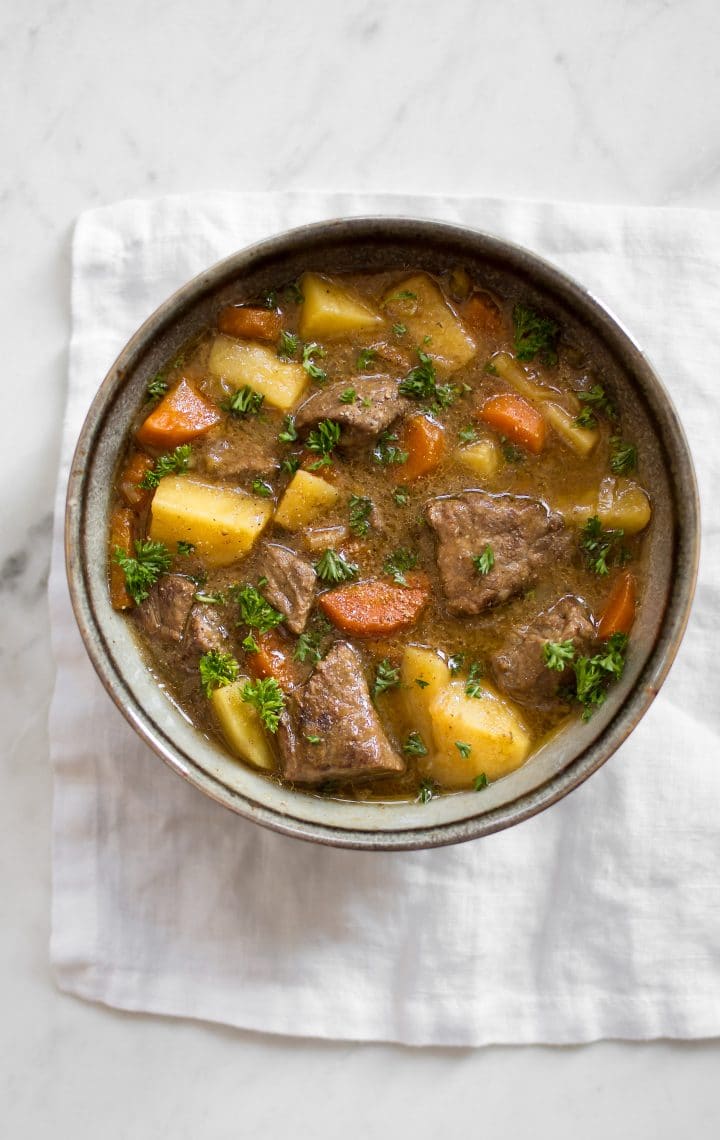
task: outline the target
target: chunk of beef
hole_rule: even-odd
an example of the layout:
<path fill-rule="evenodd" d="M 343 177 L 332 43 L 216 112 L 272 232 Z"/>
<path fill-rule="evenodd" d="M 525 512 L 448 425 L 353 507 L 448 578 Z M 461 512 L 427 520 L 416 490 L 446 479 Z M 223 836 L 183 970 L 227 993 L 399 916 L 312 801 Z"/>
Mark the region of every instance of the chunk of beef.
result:
<path fill-rule="evenodd" d="M 136 611 L 136 616 L 141 628 L 149 638 L 179 642 L 182 638 L 193 601 L 196 585 L 191 579 L 177 574 L 162 575 L 152 588 L 146 600 L 139 605 Z"/>
<path fill-rule="evenodd" d="M 263 551 L 260 574 L 268 580 L 263 587 L 263 593 L 267 600 L 285 617 L 288 627 L 293 633 L 300 634 L 304 630 L 314 597 L 316 581 L 316 575 L 312 566 L 295 552 L 279 545 L 267 544 Z"/>
<path fill-rule="evenodd" d="M 330 419 L 340 424 L 342 431 L 339 447 L 351 449 L 367 445 L 410 408 L 409 401 L 398 393 L 398 383 L 392 376 L 379 376 L 358 377 L 335 383 L 326 389 L 310 396 L 300 408 L 296 416 L 296 425 L 299 431 L 314 428 L 321 420 Z M 349 388 L 355 389 L 356 397 L 352 404 L 342 403 L 339 396 Z"/>
<path fill-rule="evenodd" d="M 320 663 L 283 716 L 278 732 L 278 741 L 283 759 L 284 777 L 293 782 L 315 784 L 331 779 L 361 779 L 405 771 L 405 760 L 391 747 L 373 705 L 358 652 L 347 642 L 337 642 Z"/>
<path fill-rule="evenodd" d="M 196 604 L 191 611 L 185 632 L 184 643 L 193 659 L 213 650 L 222 650 L 226 648 L 228 633 L 222 623 L 218 611 L 210 604 Z"/>
<path fill-rule="evenodd" d="M 257 440 L 249 427 L 238 422 L 228 421 L 210 432 L 199 442 L 194 445 L 193 450 L 199 469 L 218 478 L 232 478 L 245 475 L 254 476 L 271 472 L 277 469 L 279 464 L 271 449 Z"/>
<path fill-rule="evenodd" d="M 596 633 L 590 612 L 585 602 L 573 595 L 566 595 L 545 611 L 540 612 L 530 623 L 515 630 L 509 637 L 493 659 L 492 666 L 497 683 L 515 702 L 542 709 L 547 709 L 562 701 L 562 692 L 572 680 L 572 670 L 566 667 L 563 671 L 548 668 L 545 664 L 543 652 L 545 643 L 572 640 L 576 656 L 584 656 L 592 652 L 596 641 Z"/>
<path fill-rule="evenodd" d="M 551 511 L 539 500 L 506 494 L 491 495 L 478 491 L 467 491 L 458 495 L 434 499 L 426 506 L 426 516 L 438 539 L 437 562 L 449 610 L 456 615 L 473 615 L 510 598 L 536 582 L 544 568 L 570 556 L 572 539 L 560 515 Z M 480 573 L 472 561 L 490 546 L 495 562 L 487 574 Z"/>

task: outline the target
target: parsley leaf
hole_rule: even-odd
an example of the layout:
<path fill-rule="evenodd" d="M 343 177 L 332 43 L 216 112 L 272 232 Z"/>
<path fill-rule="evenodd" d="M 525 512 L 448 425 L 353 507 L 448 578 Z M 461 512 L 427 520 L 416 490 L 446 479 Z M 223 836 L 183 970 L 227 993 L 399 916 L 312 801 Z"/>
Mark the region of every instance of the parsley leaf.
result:
<path fill-rule="evenodd" d="M 193 594 L 193 599 L 203 604 L 216 605 L 220 605 L 225 604 L 226 598 L 223 592 L 209 593 L 199 590 Z"/>
<path fill-rule="evenodd" d="M 419 786 L 418 794 L 415 801 L 424 804 L 429 802 L 434 798 L 437 788 L 437 784 L 431 779 L 423 779 Z"/>
<path fill-rule="evenodd" d="M 583 720 L 588 720 L 595 709 L 604 703 L 607 697 L 607 689 L 610 683 L 621 678 L 624 670 L 628 638 L 626 634 L 614 633 L 608 641 L 604 651 L 590 658 L 586 657 L 577 658 L 573 666 L 576 679 L 576 698 L 584 706 Z"/>
<path fill-rule="evenodd" d="M 285 701 L 283 692 L 275 678 L 269 677 L 263 679 L 246 683 L 242 690 L 242 697 L 243 701 L 251 704 L 256 710 L 261 720 L 269 732 L 276 733 L 285 705 Z"/>
<path fill-rule="evenodd" d="M 339 397 L 339 402 L 345 405 L 351 405 L 357 400 L 357 394 L 354 388 L 351 387 L 344 390 Z"/>
<path fill-rule="evenodd" d="M 465 691 L 466 695 L 472 698 L 479 699 L 483 696 L 483 687 L 480 679 L 484 672 L 482 664 L 475 662 L 470 666 L 467 680 L 465 686 Z"/>
<path fill-rule="evenodd" d="M 419 756 L 424 756 L 428 754 L 428 750 L 421 737 L 417 731 L 411 731 L 408 735 L 403 746 L 403 751 L 410 755 Z"/>
<path fill-rule="evenodd" d="M 239 664 L 232 654 L 216 650 L 210 650 L 199 659 L 199 671 L 201 684 L 207 698 L 216 688 L 225 686 L 236 680 L 239 675 Z"/>
<path fill-rule="evenodd" d="M 283 615 L 268 603 L 256 587 L 246 585 L 231 587 L 229 592 L 232 599 L 239 606 L 240 616 L 239 624 L 243 624 L 262 633 L 269 632 L 284 620 Z"/>
<path fill-rule="evenodd" d="M 114 548 L 113 559 L 123 570 L 127 592 L 137 605 L 147 598 L 151 588 L 163 573 L 170 569 L 172 558 L 169 550 L 162 542 L 147 541 L 135 541 L 135 557 L 130 557 L 119 545 Z"/>
<path fill-rule="evenodd" d="M 476 570 L 480 575 L 487 575 L 493 567 L 495 562 L 493 550 L 491 546 L 487 544 L 481 554 L 477 555 L 472 558 L 473 563 Z"/>
<path fill-rule="evenodd" d="M 295 420 L 293 416 L 289 414 L 284 417 L 282 430 L 278 434 L 278 441 L 281 443 L 291 443 L 297 441 L 298 435 L 295 424 Z"/>
<path fill-rule="evenodd" d="M 254 390 L 248 385 L 244 385 L 231 396 L 222 406 L 226 410 L 238 418 L 250 415 L 257 415 L 261 409 L 264 402 L 264 396 Z"/>
<path fill-rule="evenodd" d="M 319 383 L 324 383 L 327 379 L 327 373 L 315 363 L 314 357 L 322 358 L 326 356 L 326 352 L 320 345 L 315 342 L 311 342 L 303 347 L 302 354 L 302 365 L 305 370 L 311 379 Z"/>
<path fill-rule="evenodd" d="M 485 772 L 478 774 L 475 778 L 473 786 L 475 791 L 480 791 L 488 787 L 489 782 L 487 777 Z"/>
<path fill-rule="evenodd" d="M 322 636 L 319 632 L 303 632 L 299 637 L 292 656 L 297 660 L 303 663 L 307 661 L 317 665 L 323 658 L 323 654 L 320 648 Z"/>
<path fill-rule="evenodd" d="M 307 449 L 320 455 L 320 459 L 309 465 L 309 471 L 332 463 L 331 453 L 340 441 L 341 431 L 340 425 L 335 421 L 328 419 L 319 422 L 316 428 L 309 433 L 307 439 Z"/>
<path fill-rule="evenodd" d="M 458 432 L 458 437 L 461 443 L 467 444 L 474 442 L 478 439 L 478 434 L 472 426 L 469 425 Z"/>
<path fill-rule="evenodd" d="M 168 388 L 168 383 L 163 372 L 158 372 L 148 383 L 146 389 L 146 398 L 148 401 L 158 399 L 164 395 Z"/>
<path fill-rule="evenodd" d="M 399 322 L 392 326 L 392 330 L 395 335 L 399 337 L 404 336 L 407 332 L 407 326 L 404 324 Z"/>
<path fill-rule="evenodd" d="M 195 548 L 193 543 L 182 540 L 177 541 L 177 554 L 180 556 L 189 556 L 194 552 Z"/>
<path fill-rule="evenodd" d="M 542 316 L 523 304 L 516 304 L 512 316 L 514 331 L 514 346 L 517 358 L 522 361 L 531 361 L 538 355 L 543 363 L 553 365 L 557 363 L 556 343 L 560 328 L 552 319 Z"/>
<path fill-rule="evenodd" d="M 314 566 L 318 577 L 324 582 L 338 583 L 350 580 L 358 574 L 358 566 L 347 561 L 342 553 L 338 553 L 331 549 L 326 549 Z"/>
<path fill-rule="evenodd" d="M 521 463 L 524 459 L 523 451 L 513 444 L 504 436 L 500 436 L 500 440 L 503 456 L 506 462 L 515 463 Z"/>
<path fill-rule="evenodd" d="M 305 740 L 309 743 L 315 745 L 322 743 L 323 739 L 321 736 L 314 734 L 305 734 Z"/>
<path fill-rule="evenodd" d="M 373 688 L 373 696 L 377 696 L 399 685 L 400 683 L 400 669 L 391 665 L 389 659 L 385 658 L 377 665 L 375 681 Z"/>
<path fill-rule="evenodd" d="M 260 497 L 267 498 L 272 497 L 273 493 L 273 488 L 269 483 L 259 478 L 255 478 L 252 482 L 251 486 L 254 493 Z"/>
<path fill-rule="evenodd" d="M 382 568 L 383 573 L 389 575 L 396 584 L 407 587 L 406 571 L 414 570 L 418 563 L 418 555 L 405 548 L 398 548 L 386 558 Z"/>
<path fill-rule="evenodd" d="M 614 474 L 623 475 L 634 470 L 637 466 L 637 449 L 635 445 L 624 441 L 620 436 L 614 435 L 610 437 L 610 468 Z"/>
<path fill-rule="evenodd" d="M 295 282 L 291 282 L 283 288 L 283 293 L 288 299 L 290 301 L 296 304 L 302 304 L 305 298 L 299 285 Z"/>
<path fill-rule="evenodd" d="M 191 452 L 191 447 L 188 443 L 176 447 L 174 451 L 158 458 L 153 468 L 145 474 L 139 484 L 142 489 L 153 489 L 157 487 L 161 479 L 170 474 L 178 474 L 185 473 L 188 469 Z"/>
<path fill-rule="evenodd" d="M 596 384 L 587 390 L 576 390 L 575 394 L 583 406 L 582 410 L 574 421 L 577 426 L 590 429 L 597 427 L 597 413 L 604 413 L 612 420 L 616 419 L 617 415 L 614 405 L 607 395 L 602 385 Z"/>
<path fill-rule="evenodd" d="M 352 495 L 348 499 L 349 509 L 349 528 L 352 534 L 359 537 L 362 537 L 368 534 L 370 527 L 370 516 L 373 509 L 373 503 L 371 499 L 362 496 Z"/>
<path fill-rule="evenodd" d="M 277 354 L 281 359 L 290 360 L 294 360 L 300 348 L 301 342 L 299 336 L 294 333 L 282 330 L 278 341 L 277 350 Z"/>
<path fill-rule="evenodd" d="M 581 548 L 584 553 L 589 568 L 598 575 L 607 575 L 609 571 L 609 566 L 615 564 L 622 565 L 630 558 L 629 553 L 622 542 L 624 535 L 623 529 L 603 530 L 599 517 L 595 515 L 588 519 L 581 531 Z"/>
<path fill-rule="evenodd" d="M 360 371 L 368 369 L 375 359 L 377 355 L 376 349 L 370 348 L 363 348 L 358 354 L 356 362 L 356 366 Z"/>
<path fill-rule="evenodd" d="M 285 459 L 281 462 L 281 471 L 291 476 L 296 473 L 300 466 L 300 459 L 294 456 L 292 456 Z"/>
<path fill-rule="evenodd" d="M 463 759 L 468 759 L 472 750 L 471 744 L 460 741 L 455 741 L 455 746 Z"/>
<path fill-rule="evenodd" d="M 410 498 L 408 490 L 402 486 L 397 486 L 392 493 L 393 499 L 398 506 L 406 506 L 409 502 Z"/>
<path fill-rule="evenodd" d="M 465 657 L 465 653 L 458 653 L 449 657 L 447 662 L 451 675 L 455 676 L 461 671 L 464 665 Z"/>
<path fill-rule="evenodd" d="M 409 453 L 396 446 L 398 439 L 397 434 L 389 431 L 384 431 L 379 435 L 377 443 L 373 451 L 373 457 L 375 461 L 384 465 L 397 464 L 403 464 L 408 460 Z"/>
<path fill-rule="evenodd" d="M 574 659 L 575 653 L 574 645 L 572 639 L 568 639 L 560 642 L 545 642 L 543 646 L 543 658 L 545 666 L 549 669 L 562 672 L 570 662 Z"/>
<path fill-rule="evenodd" d="M 427 401 L 441 408 L 447 408 L 456 400 L 460 391 L 452 385 L 437 385 L 434 365 L 430 356 L 419 348 L 417 351 L 420 363 L 411 370 L 399 384 L 398 391 L 403 395 L 416 400 Z"/>

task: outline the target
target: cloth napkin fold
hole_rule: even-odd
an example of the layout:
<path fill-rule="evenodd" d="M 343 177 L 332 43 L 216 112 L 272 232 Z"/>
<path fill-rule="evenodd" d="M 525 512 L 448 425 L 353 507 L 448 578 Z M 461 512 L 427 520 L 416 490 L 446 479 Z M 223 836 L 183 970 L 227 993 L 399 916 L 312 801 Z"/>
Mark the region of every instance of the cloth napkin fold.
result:
<path fill-rule="evenodd" d="M 83 214 L 74 234 L 69 388 L 58 490 L 50 592 L 57 677 L 50 715 L 51 756 L 55 780 L 51 958 L 62 989 L 122 1008 L 209 1019 L 258 1030 L 300 1035 L 446 1045 L 583 1042 L 602 1037 L 711 1036 L 720 1032 L 720 721 L 716 661 L 720 607 L 720 396 L 715 365 L 720 343 L 720 213 L 383 195 L 218 193 L 122 203 Z M 184 783 L 142 744 L 105 695 L 84 652 L 69 606 L 62 557 L 63 499 L 72 448 L 97 384 L 128 337 L 166 295 L 210 263 L 275 231 L 325 217 L 356 214 L 404 214 L 466 224 L 523 243 L 581 280 L 615 312 L 650 354 L 681 412 L 697 464 L 704 509 L 704 552 L 695 607 L 681 653 L 658 699 L 626 744 L 589 782 L 543 814 L 509 831 L 460 846 L 423 852 L 377 854 L 336 850 L 281 837 L 234 816 Z"/>

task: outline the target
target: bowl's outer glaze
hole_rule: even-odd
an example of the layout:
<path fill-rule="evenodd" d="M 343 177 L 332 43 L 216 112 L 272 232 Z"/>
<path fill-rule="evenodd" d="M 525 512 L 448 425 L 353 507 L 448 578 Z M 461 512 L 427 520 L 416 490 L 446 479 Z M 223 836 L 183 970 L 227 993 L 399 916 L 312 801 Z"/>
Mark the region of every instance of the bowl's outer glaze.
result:
<path fill-rule="evenodd" d="M 70 472 L 66 521 L 66 558 L 72 604 L 90 658 L 110 696 L 143 739 L 176 771 L 205 793 L 242 816 L 286 834 L 339 846 L 369 849 L 423 848 L 468 840 L 514 825 L 562 798 L 608 759 L 643 716 L 666 676 L 682 638 L 692 602 L 699 554 L 699 511 L 695 476 L 686 438 L 669 397 L 645 356 L 614 317 L 580 285 L 529 252 L 477 231 L 433 222 L 388 218 L 363 218 L 325 222 L 293 230 L 225 259 L 180 289 L 147 320 L 121 353 L 101 385 L 83 426 Z M 525 766 L 482 791 L 439 797 L 425 805 L 342 802 L 284 788 L 230 758 L 211 739 L 195 730 L 146 669 L 126 619 L 112 611 L 107 597 L 106 538 L 111 485 L 129 425 L 142 401 L 147 380 L 195 334 L 211 323 L 220 303 L 251 298 L 279 282 L 294 280 L 305 268 L 354 270 L 411 266 L 436 271 L 461 263 L 491 288 L 510 281 L 587 342 L 619 395 L 624 417 L 644 436 L 643 465 L 653 488 L 655 515 L 648 539 L 648 582 L 633 636 L 633 650 L 622 682 L 588 724 L 572 724 L 530 758 Z"/>

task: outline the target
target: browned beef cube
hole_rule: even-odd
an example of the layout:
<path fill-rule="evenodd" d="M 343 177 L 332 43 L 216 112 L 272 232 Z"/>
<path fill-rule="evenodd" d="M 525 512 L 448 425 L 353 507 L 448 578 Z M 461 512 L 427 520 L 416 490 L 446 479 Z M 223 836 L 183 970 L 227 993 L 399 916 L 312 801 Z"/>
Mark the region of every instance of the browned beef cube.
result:
<path fill-rule="evenodd" d="M 243 476 L 255 476 L 272 472 L 279 467 L 278 459 L 269 448 L 253 438 L 251 426 L 237 422 L 229 421 L 211 430 L 202 440 L 193 445 L 193 452 L 199 469 L 219 478 L 231 478 Z"/>
<path fill-rule="evenodd" d="M 359 780 L 404 771 L 406 763 L 390 744 L 372 703 L 359 654 L 348 642 L 338 642 L 318 665 L 310 679 L 298 693 L 291 707 L 284 715 L 278 731 L 278 740 L 283 760 L 284 776 L 292 782 L 315 784 L 331 779 Z"/>
<path fill-rule="evenodd" d="M 410 407 L 409 401 L 398 393 L 398 381 L 388 376 L 360 376 L 336 383 L 324 390 L 311 395 L 299 409 L 295 422 L 299 431 L 314 428 L 321 420 L 330 419 L 340 424 L 342 430 L 340 446 L 347 449 L 368 445 Z M 349 387 L 355 391 L 356 397 L 352 403 L 342 403 L 340 397 Z"/>
<path fill-rule="evenodd" d="M 177 574 L 168 574 L 162 576 L 152 588 L 146 600 L 137 607 L 136 616 L 143 631 L 149 638 L 179 642 L 182 638 L 193 601 L 196 585 L 191 579 Z"/>
<path fill-rule="evenodd" d="M 426 516 L 438 539 L 437 562 L 449 610 L 456 615 L 473 615 L 507 600 L 535 583 L 545 568 L 569 556 L 573 542 L 560 515 L 551 511 L 539 500 L 506 494 L 492 495 L 477 491 L 467 491 L 458 495 L 436 498 L 426 506 Z M 473 560 L 490 546 L 495 563 L 487 573 L 480 573 Z"/>
<path fill-rule="evenodd" d="M 511 634 L 492 661 L 493 673 L 498 684 L 515 702 L 545 710 L 562 701 L 564 692 L 573 681 L 573 671 L 568 667 L 560 671 L 546 667 L 543 648 L 547 642 L 557 643 L 572 640 L 576 657 L 588 655 L 594 650 L 596 633 L 590 612 L 585 602 L 573 595 L 566 595 L 545 611 L 540 612 L 532 622 L 517 629 Z"/>
<path fill-rule="evenodd" d="M 212 605 L 204 604 L 196 604 L 191 611 L 185 634 L 184 644 L 193 657 L 202 655 L 213 650 L 219 651 L 225 649 L 228 636 L 227 631 L 221 622 L 219 614 Z M 192 664 L 197 664 L 193 659 Z"/>
<path fill-rule="evenodd" d="M 268 581 L 262 588 L 262 592 L 270 604 L 283 614 L 289 629 L 299 635 L 304 630 L 314 597 L 316 581 L 316 575 L 313 567 L 296 553 L 279 545 L 269 544 L 264 548 L 260 572 Z"/>

